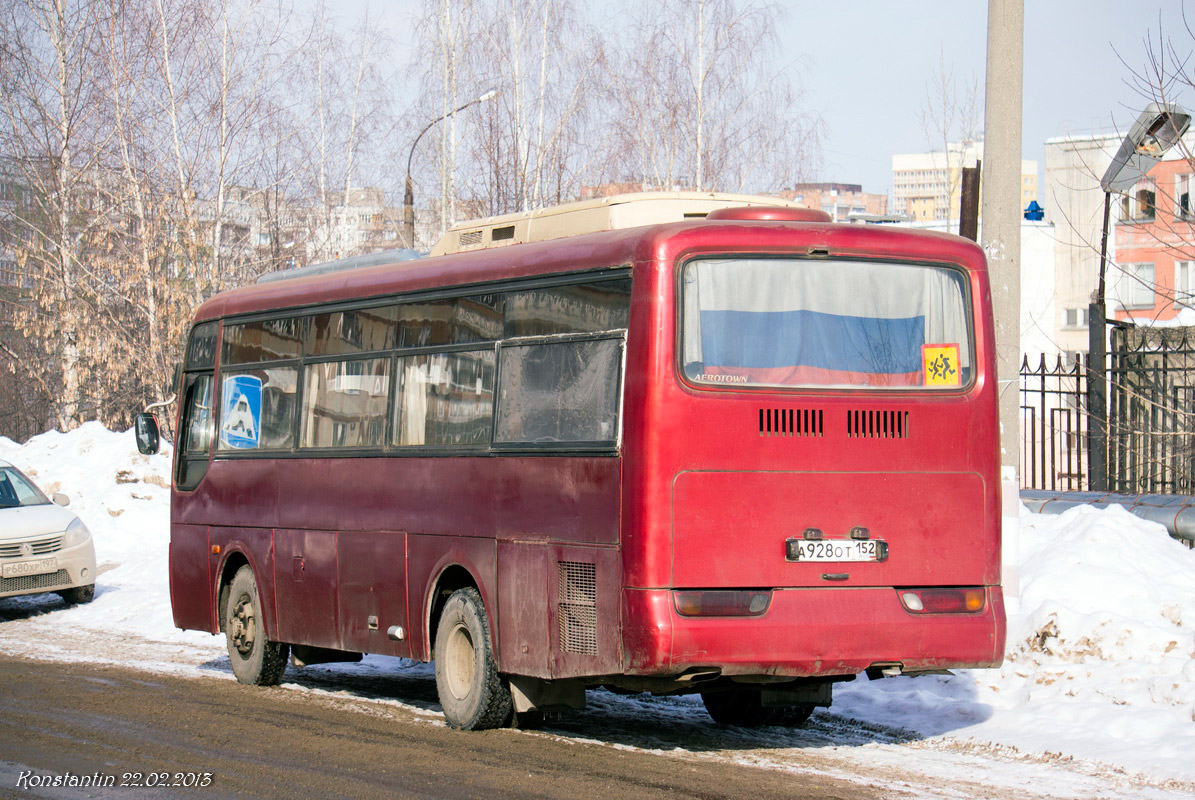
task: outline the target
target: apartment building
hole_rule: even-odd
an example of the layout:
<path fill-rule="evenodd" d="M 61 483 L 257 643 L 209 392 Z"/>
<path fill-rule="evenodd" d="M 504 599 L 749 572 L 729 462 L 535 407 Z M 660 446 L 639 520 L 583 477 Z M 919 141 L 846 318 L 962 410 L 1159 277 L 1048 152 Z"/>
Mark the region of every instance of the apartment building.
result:
<path fill-rule="evenodd" d="M 894 154 L 892 158 L 892 213 L 920 222 L 958 222 L 963 167 L 973 167 L 983 158 L 983 142 L 957 142 L 948 144 L 945 151 L 910 154 Z M 1022 160 L 1022 209 L 1038 197 L 1038 165 L 1036 161 Z"/>
<path fill-rule="evenodd" d="M 220 226 L 219 244 L 223 263 L 253 273 L 331 260 L 394 248 L 399 241 L 402 218 L 402 207 L 387 205 L 384 190 L 373 186 L 329 194 L 327 205 L 321 205 L 314 199 L 292 199 L 279 190 L 232 186 L 227 188 L 221 207 L 212 200 L 204 200 L 198 205 L 204 240 L 214 240 L 217 218 Z"/>
<path fill-rule="evenodd" d="M 313 262 L 385 250 L 398 246 L 403 217 L 401 207 L 387 205 L 384 190 L 376 187 L 364 187 L 334 194 L 325 209 L 311 209 L 311 229 L 308 250 Z"/>

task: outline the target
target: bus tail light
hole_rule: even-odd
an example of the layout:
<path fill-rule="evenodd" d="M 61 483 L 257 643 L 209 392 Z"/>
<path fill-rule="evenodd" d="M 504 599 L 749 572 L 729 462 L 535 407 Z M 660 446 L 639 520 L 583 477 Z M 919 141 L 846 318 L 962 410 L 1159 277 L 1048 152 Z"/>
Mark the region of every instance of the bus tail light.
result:
<path fill-rule="evenodd" d="M 683 616 L 760 616 L 768 609 L 772 594 L 770 590 L 692 590 L 674 592 L 674 601 L 677 612 Z"/>
<path fill-rule="evenodd" d="M 977 613 L 984 610 L 986 603 L 986 593 L 982 587 L 966 588 L 899 589 L 900 600 L 906 610 L 915 613 Z"/>

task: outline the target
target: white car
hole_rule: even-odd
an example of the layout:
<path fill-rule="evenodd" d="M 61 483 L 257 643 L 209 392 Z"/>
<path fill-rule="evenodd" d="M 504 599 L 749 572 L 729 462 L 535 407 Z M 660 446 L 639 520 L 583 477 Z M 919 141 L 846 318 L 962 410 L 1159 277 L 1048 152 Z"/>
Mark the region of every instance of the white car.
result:
<path fill-rule="evenodd" d="M 55 591 L 69 604 L 90 602 L 94 598 L 96 567 L 95 551 L 90 531 L 76 515 L 62 507 L 70 502 L 65 495 L 54 493 L 52 502 L 22 473 L 8 462 L 0 460 L 0 598 Z"/>

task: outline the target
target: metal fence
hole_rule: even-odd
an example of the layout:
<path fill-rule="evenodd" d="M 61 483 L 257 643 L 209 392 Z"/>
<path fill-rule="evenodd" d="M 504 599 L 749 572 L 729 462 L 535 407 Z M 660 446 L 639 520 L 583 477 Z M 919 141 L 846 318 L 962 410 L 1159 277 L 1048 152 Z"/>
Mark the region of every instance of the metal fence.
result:
<path fill-rule="evenodd" d="M 1187 335 L 1193 332 L 1186 328 L 1155 329 L 1117 326 L 1111 330 L 1108 373 L 1108 487 L 1110 491 L 1129 493 L 1189 494 L 1195 484 L 1195 345 Z"/>
<path fill-rule="evenodd" d="M 1058 490 L 1079 490 L 1087 488 L 1088 420 L 1086 410 L 1086 378 L 1088 365 L 1086 355 L 1065 359 L 1057 356 L 1051 364 L 1043 354 L 1035 367 L 1025 358 L 1020 369 L 1022 450 L 1021 455 L 1022 484 L 1027 488 Z"/>
<path fill-rule="evenodd" d="M 1195 328 L 1150 329 L 1118 324 L 1112 327 L 1106 369 L 1106 476 L 1090 473 L 1094 428 L 1087 403 L 1092 366 L 1086 355 L 1050 361 L 1042 356 L 1036 365 L 1025 359 L 1020 370 L 1022 427 L 1021 473 L 1024 488 L 1048 490 L 1085 490 L 1093 488 L 1128 494 L 1191 494 L 1195 488 Z"/>

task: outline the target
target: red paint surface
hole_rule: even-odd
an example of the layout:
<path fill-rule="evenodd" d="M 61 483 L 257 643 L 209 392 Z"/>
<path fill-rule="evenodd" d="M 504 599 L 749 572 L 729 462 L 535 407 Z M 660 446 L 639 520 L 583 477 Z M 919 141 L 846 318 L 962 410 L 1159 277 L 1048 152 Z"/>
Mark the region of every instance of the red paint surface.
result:
<path fill-rule="evenodd" d="M 687 472 L 677 476 L 674 495 L 674 587 L 825 587 L 824 572 L 850 574 L 842 586 L 903 586 L 936 584 L 948 573 L 953 584 L 982 585 L 996 582 L 999 554 L 991 537 L 985 537 L 984 481 L 975 473 Z M 849 540 L 851 528 L 862 527 L 889 545 L 889 557 L 881 562 L 786 562 L 785 539 L 802 537 L 804 529 L 817 528 L 827 540 Z M 718 557 L 730 547 L 736 557 Z M 914 446 L 907 440 L 892 443 Z"/>
<path fill-rule="evenodd" d="M 634 274 L 620 457 L 499 457 L 216 460 L 195 492 L 174 494 L 172 584 L 178 625 L 212 630 L 215 614 L 211 583 L 180 561 L 194 557 L 198 547 L 181 543 L 210 524 L 213 542 L 245 549 L 278 606 L 267 610 L 269 628 L 296 642 L 371 649 L 378 636 L 361 632 L 364 616 L 376 608 L 380 621 L 407 617 L 409 653 L 427 659 L 434 586 L 445 570 L 463 566 L 478 585 L 492 621 L 501 669 L 531 675 L 671 674 L 692 666 L 720 666 L 729 673 L 850 674 L 879 661 L 904 661 L 910 669 L 998 663 L 1005 629 L 999 591 L 999 533 L 996 386 L 989 291 L 981 252 L 972 242 L 941 234 L 868 226 L 727 220 L 686 222 L 508 247 L 251 287 L 214 298 L 200 309 L 198 319 L 535 275 L 632 265 Z M 957 391 L 789 391 L 689 386 L 677 375 L 674 273 L 684 258 L 705 254 L 804 254 L 955 264 L 967 268 L 975 314 L 974 383 Z M 599 655 L 562 654 L 558 640 L 556 564 L 561 559 L 597 564 Z M 836 537 L 861 524 L 892 545 L 885 564 L 811 566 L 784 562 L 783 540 L 810 526 Z M 669 588 L 807 587 L 776 592 L 769 613 L 758 619 L 688 619 L 675 615 Z M 915 616 L 903 612 L 891 586 L 909 584 L 990 586 L 988 610 L 981 615 Z M 759 409 L 821 410 L 825 429 L 819 438 L 760 436 Z M 848 411 L 909 412 L 906 439 L 864 439 L 847 436 Z M 821 571 L 852 573 L 847 586 L 822 587 Z M 305 587 L 295 580 L 295 556 L 303 557 Z"/>
<path fill-rule="evenodd" d="M 432 641 L 436 628 L 431 618 L 434 591 L 439 577 L 451 568 L 462 567 L 472 576 L 477 585 L 483 602 L 491 617 L 502 613 L 497 603 L 497 562 L 496 541 L 491 537 L 442 535 L 432 536 L 411 534 L 408 540 L 409 553 L 408 562 L 408 603 L 411 610 L 412 627 L 410 647 L 414 657 L 426 661 L 432 657 Z M 491 637 L 494 645 L 501 654 L 503 643 L 500 626 L 494 625 L 491 618 Z"/>
<path fill-rule="evenodd" d="M 273 562 L 278 613 L 277 640 L 338 649 L 340 641 L 337 607 L 338 602 L 337 579 L 337 532 L 326 530 L 296 530 L 281 528 L 274 530 L 275 553 Z"/>
<path fill-rule="evenodd" d="M 188 629 L 212 630 L 213 620 L 212 614 L 213 602 L 211 595 L 208 565 L 208 539 L 206 526 L 173 525 L 169 550 L 169 584 L 174 622 L 177 627 Z"/>
<path fill-rule="evenodd" d="M 208 529 L 208 539 L 213 549 L 219 548 L 218 554 L 208 550 L 205 594 L 208 600 L 208 623 L 198 628 L 214 632 L 218 630 L 218 612 L 215 605 L 218 601 L 219 579 L 226 571 L 230 582 L 236 570 L 226 568 L 236 563 L 248 563 L 254 572 L 262 605 L 262 623 L 272 637 L 278 629 L 278 617 L 274 568 L 273 529 L 231 526 L 214 526 Z"/>
<path fill-rule="evenodd" d="M 338 533 L 337 586 L 337 620 L 340 648 L 356 652 L 371 652 L 408 658 L 411 653 L 409 637 L 401 641 L 387 638 L 387 630 L 396 624 L 406 630 L 410 629 L 407 600 L 406 559 L 406 533 L 382 531 L 347 531 Z M 369 617 L 377 617 L 376 629 L 369 629 Z"/>
<path fill-rule="evenodd" d="M 712 221 L 729 220 L 755 220 L 828 223 L 832 221 L 832 217 L 827 212 L 816 209 L 806 208 L 797 208 L 778 206 L 742 206 L 717 209 L 709 213 L 705 219 Z"/>
<path fill-rule="evenodd" d="M 671 612 L 670 625 L 634 628 L 639 644 L 627 670 L 633 674 L 680 673 L 690 668 L 717 666 L 727 675 L 771 674 L 801 676 L 827 676 L 857 673 L 878 662 L 901 662 L 906 671 L 933 669 L 996 666 L 1002 661 L 1005 621 L 1000 587 L 989 587 L 986 610 L 978 614 L 909 614 L 901 605 L 893 588 L 775 590 L 768 613 L 758 618 L 689 618 L 671 611 L 671 594 L 668 590 L 627 591 L 626 609 L 645 609 L 644 616 Z"/>

